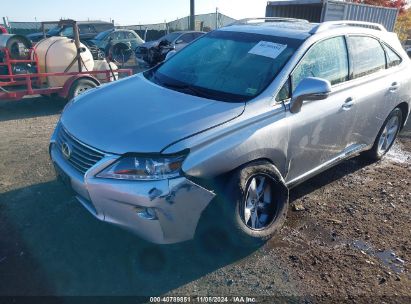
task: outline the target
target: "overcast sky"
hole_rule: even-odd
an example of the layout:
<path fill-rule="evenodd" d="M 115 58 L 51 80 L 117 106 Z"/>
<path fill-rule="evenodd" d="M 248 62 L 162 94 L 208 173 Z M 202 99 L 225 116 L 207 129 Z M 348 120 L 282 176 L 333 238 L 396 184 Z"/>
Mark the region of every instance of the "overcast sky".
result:
<path fill-rule="evenodd" d="M 0 17 L 7 16 L 10 21 L 53 21 L 62 18 L 70 18 L 78 20 L 107 20 L 114 19 L 116 23 L 123 25 L 157 23 L 174 20 L 189 15 L 190 8 L 189 6 L 190 0 L 76 0 L 63 1 L 59 0 L 20 0 L 16 1 L 0 0 L 2 2 L 0 6 Z M 265 15 L 266 0 L 196 0 L 196 14 L 208 13 L 214 12 L 217 6 L 221 13 L 237 19 L 249 17 L 257 17 Z"/>

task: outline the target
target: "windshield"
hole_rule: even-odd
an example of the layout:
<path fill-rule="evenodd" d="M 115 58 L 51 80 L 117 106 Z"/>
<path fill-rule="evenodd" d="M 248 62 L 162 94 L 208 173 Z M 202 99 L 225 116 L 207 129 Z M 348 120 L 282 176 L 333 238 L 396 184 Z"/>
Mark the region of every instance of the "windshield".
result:
<path fill-rule="evenodd" d="M 168 88 L 211 99 L 233 102 L 243 102 L 251 99 L 258 95 L 270 84 L 303 41 L 295 39 L 256 34 L 222 31 L 216 31 L 204 36 L 182 50 L 163 64 L 145 74 L 148 79 Z"/>
<path fill-rule="evenodd" d="M 51 28 L 47 33 L 49 35 L 53 35 L 51 36 L 58 35 L 61 30 L 61 27 L 56 26 L 56 27 Z"/>
<path fill-rule="evenodd" d="M 97 35 L 94 39 L 97 40 L 103 40 L 113 31 L 111 30 L 103 32 L 102 32 Z"/>
<path fill-rule="evenodd" d="M 66 37 L 73 37 L 74 33 L 73 27 L 72 26 L 68 26 L 66 27 L 61 31 L 60 35 Z"/>

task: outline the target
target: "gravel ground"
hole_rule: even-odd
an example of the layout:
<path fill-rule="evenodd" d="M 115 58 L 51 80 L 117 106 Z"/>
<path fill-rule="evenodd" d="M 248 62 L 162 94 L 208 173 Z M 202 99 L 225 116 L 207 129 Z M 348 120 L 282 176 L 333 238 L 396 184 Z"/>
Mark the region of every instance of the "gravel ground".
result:
<path fill-rule="evenodd" d="M 410 303 L 411 299 L 411 188 L 410 184 L 411 156 L 411 127 L 406 127 L 394 148 L 382 162 L 370 164 L 358 158 L 347 161 L 292 190 L 290 212 L 285 226 L 281 233 L 257 250 L 246 250 L 227 245 L 228 241 L 222 236 L 218 241 L 210 237 L 200 237 L 190 242 L 168 246 L 156 246 L 143 241 L 131 234 L 113 226 L 97 221 L 69 195 L 65 188 L 56 181 L 48 155 L 48 140 L 64 105 L 61 101 L 38 98 L 28 98 L 20 101 L 0 103 L 0 295 L 145 295 L 277 296 L 288 302 L 344 300 L 362 302 L 383 300 L 387 302 Z M 269 303 L 274 298 L 265 298 Z"/>

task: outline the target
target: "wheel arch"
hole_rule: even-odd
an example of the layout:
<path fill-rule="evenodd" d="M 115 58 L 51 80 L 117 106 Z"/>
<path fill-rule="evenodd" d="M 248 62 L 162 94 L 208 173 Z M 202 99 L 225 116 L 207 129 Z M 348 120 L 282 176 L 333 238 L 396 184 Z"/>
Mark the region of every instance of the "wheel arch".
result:
<path fill-rule="evenodd" d="M 91 75 L 86 74 L 84 75 L 76 75 L 71 77 L 65 82 L 62 90 L 60 94 L 61 97 L 66 99 L 69 95 L 71 89 L 74 83 L 82 79 L 84 79 L 92 81 L 98 86 L 100 86 L 100 81 Z"/>
<path fill-rule="evenodd" d="M 189 179 L 203 187 L 210 190 L 219 192 L 234 174 L 241 169 L 254 164 L 256 165 L 264 163 L 268 164 L 272 168 L 275 175 L 274 177 L 278 182 L 282 189 L 288 193 L 289 189 L 287 186 L 284 178 L 274 162 L 270 158 L 264 157 L 260 157 L 249 161 L 242 164 L 236 167 L 212 177 L 198 177 L 194 176 L 186 175 L 188 179 Z"/>
<path fill-rule="evenodd" d="M 396 106 L 398 107 L 395 108 L 399 108 L 401 110 L 403 117 L 402 126 L 401 124 L 401 129 L 403 129 L 407 121 L 407 120 L 409 113 L 409 104 L 407 102 L 403 102 Z"/>

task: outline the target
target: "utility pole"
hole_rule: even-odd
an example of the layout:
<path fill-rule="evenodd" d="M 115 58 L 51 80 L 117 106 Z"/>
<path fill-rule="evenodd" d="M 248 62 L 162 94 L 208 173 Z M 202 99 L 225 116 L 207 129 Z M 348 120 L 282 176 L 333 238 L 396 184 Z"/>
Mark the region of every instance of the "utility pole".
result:
<path fill-rule="evenodd" d="M 195 0 L 190 0 L 190 30 L 195 30 Z"/>
<path fill-rule="evenodd" d="M 215 20 L 215 29 L 218 29 L 219 27 L 219 14 L 218 7 L 216 7 Z"/>

